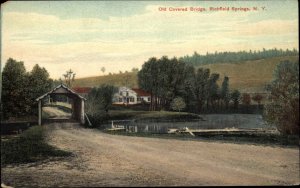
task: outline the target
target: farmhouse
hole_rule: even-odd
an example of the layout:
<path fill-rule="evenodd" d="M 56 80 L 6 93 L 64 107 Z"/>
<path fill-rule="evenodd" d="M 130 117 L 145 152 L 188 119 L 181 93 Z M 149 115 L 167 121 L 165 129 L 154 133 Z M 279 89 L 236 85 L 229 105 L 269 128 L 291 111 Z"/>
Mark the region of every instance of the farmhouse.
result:
<path fill-rule="evenodd" d="M 151 94 L 141 89 L 135 88 L 129 89 L 131 88 L 125 87 L 119 87 L 118 90 L 118 92 L 114 94 L 113 100 L 113 104 L 120 104 L 131 105 L 145 103 L 150 103 L 151 99 Z"/>

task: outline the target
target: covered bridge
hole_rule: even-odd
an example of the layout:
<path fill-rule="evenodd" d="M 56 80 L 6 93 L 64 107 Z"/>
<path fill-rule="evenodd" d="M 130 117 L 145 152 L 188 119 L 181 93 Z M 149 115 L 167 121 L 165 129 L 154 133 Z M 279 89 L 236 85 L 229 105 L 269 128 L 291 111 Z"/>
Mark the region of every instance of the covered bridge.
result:
<path fill-rule="evenodd" d="M 37 98 L 36 101 L 38 101 L 38 116 L 39 116 L 38 120 L 38 124 L 41 125 L 42 125 L 42 108 L 44 99 L 46 99 L 46 97 L 51 97 L 59 95 L 67 96 L 67 97 L 72 99 L 72 103 L 71 104 L 73 112 L 72 114 L 72 118 L 78 121 L 82 124 L 86 123 L 85 122 L 85 119 L 84 104 L 87 99 L 81 96 L 77 93 L 72 90 L 65 85 L 64 84 L 60 84 L 52 90 Z"/>

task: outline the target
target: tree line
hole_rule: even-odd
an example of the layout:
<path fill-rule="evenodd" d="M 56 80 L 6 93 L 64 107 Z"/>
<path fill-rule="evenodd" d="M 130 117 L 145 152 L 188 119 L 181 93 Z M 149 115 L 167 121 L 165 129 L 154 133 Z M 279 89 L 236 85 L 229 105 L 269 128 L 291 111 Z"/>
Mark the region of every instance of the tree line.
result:
<path fill-rule="evenodd" d="M 16 117 L 20 117 L 30 115 L 37 115 L 37 103 L 35 100 L 36 98 L 49 91 L 53 86 L 53 80 L 49 78 L 49 73 L 44 67 L 40 67 L 37 63 L 30 72 L 27 72 L 24 65 L 24 62 L 15 60 L 11 58 L 9 58 L 3 70 L 2 75 L 2 95 L 1 99 L 2 107 L 2 112 L 3 118 Z"/>
<path fill-rule="evenodd" d="M 226 63 L 234 63 L 244 61 L 252 60 L 256 60 L 274 57 L 278 57 L 289 56 L 299 55 L 299 52 L 295 49 L 291 50 L 287 49 L 286 50 L 278 49 L 277 48 L 266 50 L 264 47 L 262 51 L 253 51 L 251 50 L 247 52 L 248 51 L 230 52 L 222 52 L 208 53 L 207 51 L 206 55 L 201 55 L 196 52 L 191 56 L 188 55 L 180 58 L 180 60 L 194 66 L 205 65 L 205 64 Z"/>
<path fill-rule="evenodd" d="M 164 56 L 159 59 L 153 57 L 144 63 L 141 70 L 138 73 L 138 83 L 140 88 L 151 93 L 151 99 L 150 110 L 168 110 L 181 109 L 178 104 L 182 104 L 182 110 L 193 112 L 201 112 L 204 108 L 213 110 L 219 108 L 228 108 L 231 100 L 237 109 L 239 103 L 240 93 L 238 90 L 231 91 L 229 87 L 229 77 L 224 76 L 221 88 L 217 83 L 220 78 L 219 74 L 210 72 L 210 69 L 204 68 L 200 68 L 196 69 L 194 66 L 190 65 L 175 57 L 171 59 L 165 56 Z M 184 103 L 181 103 L 183 99 Z"/>

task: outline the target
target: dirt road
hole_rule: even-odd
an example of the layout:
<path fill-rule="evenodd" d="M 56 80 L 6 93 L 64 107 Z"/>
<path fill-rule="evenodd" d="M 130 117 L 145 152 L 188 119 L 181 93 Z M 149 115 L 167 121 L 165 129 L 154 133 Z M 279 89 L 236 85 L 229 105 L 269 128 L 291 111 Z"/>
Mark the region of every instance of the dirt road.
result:
<path fill-rule="evenodd" d="M 54 187 L 59 186 L 69 186 L 73 187 L 92 186 L 155 186 L 192 185 L 292 185 L 300 183 L 299 172 L 299 148 L 288 148 L 264 146 L 197 141 L 187 141 L 171 139 L 165 139 L 109 135 L 93 129 L 72 128 L 71 125 L 65 124 L 63 128 L 58 128 L 58 124 L 51 124 L 47 126 L 56 127 L 49 134 L 49 143 L 63 149 L 72 151 L 76 156 L 60 160 L 53 160 L 32 164 L 6 167 L 2 169 L 2 180 L 6 183 L 19 187 L 30 186 L 50 186 Z"/>
<path fill-rule="evenodd" d="M 43 107 L 43 111 L 49 115 L 50 117 L 48 118 L 53 119 L 64 119 L 62 118 L 69 119 L 71 117 L 71 113 L 68 113 L 61 110 L 56 107 Z"/>

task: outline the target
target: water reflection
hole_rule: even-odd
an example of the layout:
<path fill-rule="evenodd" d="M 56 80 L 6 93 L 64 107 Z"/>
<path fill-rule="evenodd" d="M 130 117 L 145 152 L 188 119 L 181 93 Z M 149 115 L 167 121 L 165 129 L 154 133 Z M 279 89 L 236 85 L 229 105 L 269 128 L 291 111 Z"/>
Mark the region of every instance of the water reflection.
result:
<path fill-rule="evenodd" d="M 181 129 L 187 127 L 190 129 L 213 129 L 236 128 L 268 128 L 266 124 L 260 115 L 244 114 L 235 114 L 233 115 L 203 115 L 203 120 L 183 122 L 135 122 L 131 120 L 115 121 L 105 125 L 105 129 L 118 130 L 122 130 L 127 132 L 144 133 L 168 133 L 168 130 L 173 129 Z"/>

